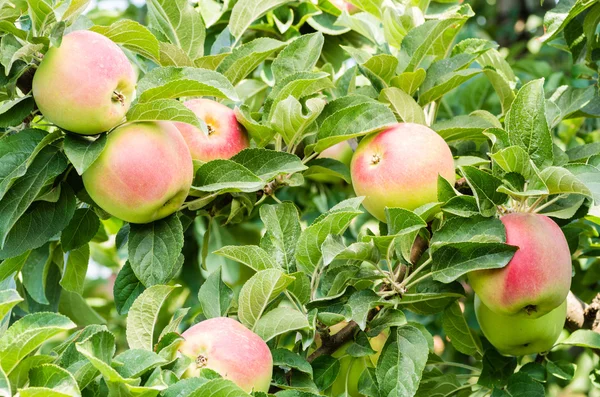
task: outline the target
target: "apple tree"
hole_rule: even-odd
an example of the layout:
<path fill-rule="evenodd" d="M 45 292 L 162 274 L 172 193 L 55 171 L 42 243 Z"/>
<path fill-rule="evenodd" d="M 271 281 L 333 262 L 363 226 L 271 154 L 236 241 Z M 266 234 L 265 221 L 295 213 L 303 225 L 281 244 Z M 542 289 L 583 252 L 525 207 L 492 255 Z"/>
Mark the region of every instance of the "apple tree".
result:
<path fill-rule="evenodd" d="M 146 0 L 116 12 L 90 0 L 0 0 L 0 396 L 362 396 L 489 396 L 600 395 L 600 92 L 600 1 L 562 0 L 543 15 L 518 22 L 535 37 L 506 49 L 485 31 L 480 1 L 424 0 Z"/>

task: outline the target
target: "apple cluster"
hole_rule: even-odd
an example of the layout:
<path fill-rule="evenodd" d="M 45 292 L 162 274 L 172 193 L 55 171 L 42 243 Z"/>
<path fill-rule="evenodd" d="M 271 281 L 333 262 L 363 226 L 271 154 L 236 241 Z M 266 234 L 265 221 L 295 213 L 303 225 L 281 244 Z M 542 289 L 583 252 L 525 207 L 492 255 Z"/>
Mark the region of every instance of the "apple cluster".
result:
<path fill-rule="evenodd" d="M 502 354 L 519 356 L 547 351 L 554 345 L 563 327 L 566 315 L 566 300 L 571 284 L 571 258 L 566 238 L 557 224 L 548 217 L 538 214 L 517 212 L 505 215 L 500 218 L 506 230 L 506 243 L 519 248 L 510 262 L 504 268 L 473 271 L 468 276 L 469 282 L 476 294 L 475 301 L 476 316 L 485 336 Z M 454 184 L 455 174 L 452 154 L 447 144 L 437 133 L 425 126 L 411 123 L 401 123 L 379 133 L 367 137 L 360 142 L 351 161 L 351 173 L 353 186 L 357 195 L 366 197 L 363 204 L 370 213 L 381 221 L 385 221 L 385 207 L 398 207 L 413 210 L 423 205 L 437 201 L 437 187 L 438 175 Z"/>
<path fill-rule="evenodd" d="M 36 71 L 33 81 L 33 95 L 39 109 L 45 119 L 69 133 L 84 135 L 95 135 L 108 132 L 107 142 L 101 154 L 82 175 L 86 190 L 93 201 L 111 215 L 131 223 L 147 223 L 166 217 L 179 209 L 188 195 L 193 181 L 193 160 L 204 162 L 216 159 L 227 159 L 249 146 L 247 134 L 237 121 L 233 110 L 222 104 L 208 99 L 193 99 L 184 103 L 207 127 L 207 132 L 188 124 L 163 121 L 154 121 L 125 123 L 125 117 L 135 97 L 136 73 L 124 52 L 111 40 L 95 32 L 80 30 L 65 35 L 60 46 L 50 48 Z"/>

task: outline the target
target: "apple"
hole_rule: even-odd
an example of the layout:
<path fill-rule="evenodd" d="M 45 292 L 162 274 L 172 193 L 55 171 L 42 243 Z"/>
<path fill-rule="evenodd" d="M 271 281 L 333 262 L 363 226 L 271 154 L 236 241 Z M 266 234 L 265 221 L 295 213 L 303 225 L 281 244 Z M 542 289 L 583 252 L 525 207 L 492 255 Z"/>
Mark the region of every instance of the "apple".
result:
<path fill-rule="evenodd" d="M 194 362 L 187 375 L 192 375 L 200 369 L 209 368 L 219 373 L 223 377 L 232 381 L 245 391 L 268 392 L 272 376 L 273 362 L 271 353 L 266 343 L 257 335 L 235 320 L 224 316 L 203 321 L 187 329 L 182 335 L 186 339 L 178 350 L 183 354 L 191 358 Z"/>
<path fill-rule="evenodd" d="M 468 278 L 473 289 L 487 307 L 495 313 L 507 315 L 517 315 L 532 318 L 540 317 L 556 308 L 565 300 L 570 289 L 572 270 L 570 251 L 565 237 L 558 225 L 547 216 L 528 213 L 511 213 L 500 218 L 506 229 L 506 243 L 519 247 L 514 256 L 504 268 L 480 270 L 468 273 Z"/>
<path fill-rule="evenodd" d="M 208 135 L 200 129 L 189 124 L 183 123 L 175 123 L 181 134 L 185 140 L 190 150 L 193 159 L 205 162 L 216 159 L 229 159 L 244 149 L 249 147 L 249 142 L 247 134 L 242 125 L 238 123 L 234 111 L 221 103 L 206 99 L 195 99 L 184 102 L 184 105 L 194 112 L 198 118 L 202 120 L 206 123 L 208 130 Z"/>
<path fill-rule="evenodd" d="M 411 123 L 400 123 L 381 132 L 365 137 L 359 144 L 352 159 L 351 166 L 352 183 L 357 196 L 364 196 L 363 206 L 374 216 L 385 223 L 385 207 L 400 207 L 412 210 L 425 204 L 437 201 L 437 182 L 439 174 L 453 184 L 455 176 L 453 156 L 446 142 L 434 131 L 423 125 Z"/>
<path fill-rule="evenodd" d="M 528 318 L 499 314 L 491 310 L 476 295 L 475 300 L 475 313 L 483 333 L 492 345 L 502 354 L 506 355 L 519 356 L 544 352 L 550 350 L 559 337 L 565 322 L 567 307 L 566 300 L 548 313 L 540 317 L 534 318 Z"/>
<path fill-rule="evenodd" d="M 44 118 L 61 128 L 78 134 L 89 135 L 97 134 L 111 129 L 121 122 L 129 108 L 133 97 L 136 81 L 136 73 L 123 51 L 113 42 L 103 35 L 90 31 L 78 30 L 64 36 L 60 47 L 50 47 L 35 73 L 32 84 L 32 88 L 34 99 Z"/>
<path fill-rule="evenodd" d="M 193 179 L 193 164 L 188 148 L 176 127 L 171 122 L 138 122 L 119 127 L 108 134 L 106 145 L 102 153 L 83 174 L 83 182 L 88 193 L 97 205 L 110 214 L 125 221 L 133 223 L 148 223 L 165 217 L 177 211 L 187 196 Z"/>
<path fill-rule="evenodd" d="M 333 5 L 341 11 L 345 11 L 349 13 L 349 14 L 353 14 L 358 12 L 361 10 L 360 9 L 348 1 L 344 0 L 329 0 L 332 5 Z"/>

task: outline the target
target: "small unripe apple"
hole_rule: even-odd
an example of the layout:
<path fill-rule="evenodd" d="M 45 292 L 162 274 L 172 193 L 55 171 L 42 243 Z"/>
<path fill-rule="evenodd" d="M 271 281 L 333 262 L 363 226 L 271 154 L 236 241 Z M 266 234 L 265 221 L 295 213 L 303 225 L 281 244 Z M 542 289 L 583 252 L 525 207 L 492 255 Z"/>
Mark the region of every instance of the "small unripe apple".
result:
<path fill-rule="evenodd" d="M 208 129 L 208 135 L 200 129 L 189 124 L 181 123 L 175 123 L 185 140 L 190 150 L 193 159 L 205 162 L 216 159 L 229 159 L 244 149 L 249 147 L 249 142 L 247 134 L 243 126 L 238 123 L 234 111 L 221 103 L 206 99 L 195 99 L 184 102 L 184 105 L 194 112 L 197 117 L 205 122 Z"/>
<path fill-rule="evenodd" d="M 182 335 L 185 339 L 179 350 L 183 354 L 189 357 L 194 361 L 190 371 L 192 375 L 200 369 L 209 368 L 219 373 L 223 377 L 232 381 L 247 392 L 255 391 L 262 392 L 268 392 L 272 376 L 273 362 L 271 353 L 266 343 L 257 335 L 235 320 L 227 317 L 219 317 L 203 321 L 187 329 Z"/>
<path fill-rule="evenodd" d="M 193 164 L 188 148 L 176 127 L 171 122 L 141 122 L 124 125 L 109 133 L 104 151 L 83 174 L 83 181 L 87 192 L 97 205 L 110 214 L 125 221 L 135 223 L 146 223 L 163 218 L 177 211 L 187 196 L 193 179 Z"/>
<path fill-rule="evenodd" d="M 492 345 L 502 354 L 506 355 L 519 356 L 544 352 L 550 350 L 559 337 L 565 322 L 567 307 L 566 299 L 559 306 L 543 316 L 536 318 L 526 318 L 499 314 L 492 311 L 476 296 L 475 301 L 475 313 L 483 333 Z"/>
<path fill-rule="evenodd" d="M 132 66 L 123 51 L 113 42 L 103 35 L 90 31 L 78 30 L 65 35 L 62 40 L 60 47 L 52 47 L 47 51 L 34 76 L 32 86 L 34 99 L 41 112 L 46 119 L 63 129 L 85 135 L 93 135 L 109 130 L 122 121 L 130 106 L 135 89 L 136 75 Z"/>
<path fill-rule="evenodd" d="M 399 207 L 412 210 L 425 204 L 437 201 L 437 183 L 439 174 L 453 184 L 455 177 L 453 156 L 446 142 L 434 131 L 423 125 L 411 123 L 400 123 L 379 133 L 368 136 L 360 142 L 352 159 L 351 168 L 352 183 L 357 196 L 365 196 L 363 206 L 374 216 L 385 223 L 385 207 Z"/>
<path fill-rule="evenodd" d="M 553 310 L 565 300 L 570 289 L 572 270 L 570 251 L 565 237 L 558 225 L 547 216 L 528 213 L 511 213 L 500 218 L 506 229 L 506 243 L 519 248 L 505 268 L 481 270 L 470 272 L 468 276 L 470 284 L 475 292 L 489 309 L 499 314 L 521 316 L 531 318 L 539 317 Z"/>

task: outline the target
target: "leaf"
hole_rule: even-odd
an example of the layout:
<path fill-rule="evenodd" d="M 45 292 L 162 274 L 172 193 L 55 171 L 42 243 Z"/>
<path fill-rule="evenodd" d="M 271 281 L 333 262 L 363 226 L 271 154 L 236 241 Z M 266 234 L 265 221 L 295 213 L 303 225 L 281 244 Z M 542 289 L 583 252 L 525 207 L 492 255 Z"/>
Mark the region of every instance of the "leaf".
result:
<path fill-rule="evenodd" d="M 374 291 L 367 289 L 354 293 L 349 299 L 347 303 L 350 309 L 352 319 L 358 324 L 359 328 L 363 331 L 365 330 L 369 311 L 381 303 L 381 298 Z"/>
<path fill-rule="evenodd" d="M 293 41 L 284 48 L 273 62 L 271 67 L 275 81 L 281 80 L 287 76 L 299 72 L 310 72 L 315 66 L 320 57 L 324 42 L 324 37 L 322 33 L 319 32 L 315 33 L 303 35 Z"/>
<path fill-rule="evenodd" d="M 423 110 L 410 95 L 398 88 L 394 87 L 390 87 L 382 90 L 379 97 L 379 101 L 390 103 L 393 111 L 397 114 L 401 121 L 426 125 L 425 116 Z"/>
<path fill-rule="evenodd" d="M 172 99 L 159 99 L 147 102 L 138 103 L 130 108 L 126 115 L 126 116 L 128 122 L 150 121 L 174 121 L 187 123 L 201 129 L 201 127 L 195 114 L 179 101 Z"/>
<path fill-rule="evenodd" d="M 443 328 L 445 333 L 450 340 L 454 348 L 460 352 L 469 356 L 482 357 L 483 353 L 481 342 L 477 334 L 471 330 L 465 318 L 457 301 L 455 301 L 446 308 L 443 313 L 442 322 Z"/>
<path fill-rule="evenodd" d="M 236 192 L 254 192 L 263 188 L 266 183 L 264 181 L 242 165 L 230 160 L 221 160 L 217 159 L 203 164 L 197 171 L 194 179 L 193 188 L 205 192 L 215 192 L 219 191 Z"/>
<path fill-rule="evenodd" d="M 294 369 L 307 374 L 312 377 L 313 373 L 313 370 L 309 362 L 297 353 L 294 353 L 289 350 L 281 348 L 278 348 L 271 351 L 273 359 L 273 366 L 282 366 Z"/>
<path fill-rule="evenodd" d="M 65 229 L 61 233 L 61 245 L 64 252 L 69 251 L 80 247 L 91 241 L 98 231 L 100 227 L 100 221 L 97 214 L 95 212 L 91 207 L 77 209 Z"/>
<path fill-rule="evenodd" d="M 233 291 L 222 281 L 221 272 L 221 267 L 211 273 L 199 289 L 198 295 L 198 299 L 202 307 L 204 316 L 208 318 L 222 317 L 226 315 L 233 299 Z"/>
<path fill-rule="evenodd" d="M 5 101 L 0 107 L 0 127 L 6 128 L 20 125 L 28 115 L 30 115 L 34 107 L 34 99 L 30 96 L 25 96 Z M 11 136 L 19 136 L 17 135 L 8 135 Z"/>
<path fill-rule="evenodd" d="M 433 279 L 444 283 L 448 283 L 471 271 L 485 269 L 495 269 L 505 267 L 513 256 L 518 247 L 508 245 L 500 243 L 485 243 L 462 242 L 444 245 L 434 252 L 432 256 L 432 260 Z"/>
<path fill-rule="evenodd" d="M 543 183 L 544 184 L 534 184 L 531 189 L 542 189 L 547 186 L 549 194 L 580 194 L 592 198 L 593 196 L 589 188 L 582 182 L 571 172 L 567 169 L 562 167 L 556 167 L 552 166 L 546 168 L 540 172 L 540 177 Z"/>
<path fill-rule="evenodd" d="M 136 91 L 139 98 L 139 102 L 148 102 L 160 99 L 169 99 L 185 97 L 202 96 L 211 96 L 219 98 L 226 98 L 234 101 L 238 101 L 238 96 L 233 86 L 225 76 L 215 71 L 200 68 L 168 66 L 169 67 L 156 68 L 147 73 L 138 83 Z"/>
<path fill-rule="evenodd" d="M 508 395 L 510 397 L 545 397 L 545 390 L 543 385 L 525 373 L 519 372 L 510 376 L 504 395 Z M 496 397 L 496 392 L 492 393 L 493 397 Z"/>
<path fill-rule="evenodd" d="M 429 350 L 426 338 L 419 329 L 411 325 L 405 325 L 392 330 L 378 360 L 376 371 L 376 377 L 379 388 L 380 395 L 387 396 L 414 396 L 418 388 L 424 368 L 426 364 Z"/>
<path fill-rule="evenodd" d="M 106 134 L 102 134 L 96 140 L 91 140 L 86 137 L 80 136 L 73 134 L 67 134 L 65 137 L 63 147 L 65 154 L 76 170 L 79 175 L 82 175 L 89 166 L 92 165 L 102 152 L 106 143 Z"/>
<path fill-rule="evenodd" d="M 471 188 L 477 201 L 480 213 L 484 216 L 488 217 L 496 214 L 496 206 L 499 205 L 504 204 L 507 199 L 507 195 L 496 190 L 503 184 L 500 180 L 492 175 L 473 166 L 464 166 L 459 168 Z"/>
<path fill-rule="evenodd" d="M 276 106 L 270 123 L 273 129 L 281 135 L 287 145 L 291 147 L 298 143 L 304 136 L 311 132 L 309 128 L 323 110 L 326 102 L 319 98 L 312 98 L 307 100 L 304 107 L 294 96 L 291 96 L 279 102 Z M 303 112 L 306 107 L 306 114 Z"/>
<path fill-rule="evenodd" d="M 0 396 L 5 397 L 12 397 L 11 389 L 11 385 L 9 382 L 9 380 L 3 370 L 0 367 Z"/>
<path fill-rule="evenodd" d="M 2 321 L 10 312 L 14 306 L 24 300 L 15 289 L 7 289 L 0 291 L 0 321 Z"/>
<path fill-rule="evenodd" d="M 266 231 L 261 241 L 261 246 L 267 250 L 277 264 L 288 271 L 295 268 L 295 251 L 296 245 L 301 233 L 301 228 L 298 210 L 294 204 L 290 202 L 283 202 L 285 203 L 274 205 L 262 205 L 259 210 L 261 219 L 265 225 Z"/>
<path fill-rule="evenodd" d="M 253 118 L 247 105 L 243 105 L 234 109 L 236 117 L 239 123 L 242 124 L 250 136 L 256 143 L 258 147 L 263 147 L 269 144 L 275 135 L 277 133 L 272 128 L 257 121 Z"/>
<path fill-rule="evenodd" d="M 21 390 L 21 395 L 27 395 L 30 393 L 24 393 L 31 388 L 46 388 L 62 395 L 72 396 L 76 397 L 82 395 L 75 379 L 67 370 L 63 369 L 56 365 L 52 364 L 41 364 L 43 365 L 31 369 L 29 375 L 29 386 L 27 389 Z M 41 396 L 45 394 L 37 394 Z"/>
<path fill-rule="evenodd" d="M 576 346 L 593 349 L 600 349 L 600 334 L 590 330 L 581 329 L 574 331 L 568 338 L 558 343 L 565 345 Z"/>
<path fill-rule="evenodd" d="M 509 64 L 496 49 L 492 48 L 480 54 L 476 61 L 483 68 L 483 72 L 491 83 L 500 100 L 503 112 L 505 115 L 510 108 L 515 97 L 514 91 L 518 80 Z"/>
<path fill-rule="evenodd" d="M 589 190 L 593 198 L 596 205 L 600 205 L 600 168 L 587 164 L 568 164 L 564 166 L 566 169 L 576 176 L 576 178 L 584 184 Z"/>
<path fill-rule="evenodd" d="M 238 312 L 238 316 L 241 322 L 250 329 L 254 330 L 265 309 L 269 302 L 286 289 L 286 288 L 293 280 L 293 278 L 284 274 L 281 270 L 275 269 L 266 269 L 258 272 L 254 275 L 243 285 L 239 295 Z"/>
<path fill-rule="evenodd" d="M 153 369 L 160 365 L 168 364 L 166 360 L 155 353 L 151 351 L 138 349 L 131 349 L 123 352 L 115 357 L 112 362 L 112 367 L 116 369 L 123 378 L 136 378 Z"/>
<path fill-rule="evenodd" d="M 191 59 L 195 59 L 203 55 L 204 51 L 204 42 L 206 34 L 204 24 L 201 17 L 188 2 L 187 0 L 148 0 L 147 4 L 150 22 L 152 27 L 158 30 L 174 45 L 182 49 Z"/>
<path fill-rule="evenodd" d="M 128 240 L 129 263 L 137 278 L 146 286 L 166 283 L 174 277 L 180 265 L 179 260 L 184 240 L 182 224 L 177 215 L 173 215 L 166 218 L 147 224 L 131 224 Z"/>
<path fill-rule="evenodd" d="M 265 250 L 260 247 L 251 245 L 244 246 L 225 246 L 214 252 L 215 254 L 220 255 L 245 265 L 254 270 L 259 271 L 269 269 L 276 269 L 280 267 L 273 260 L 273 259 Z"/>
<path fill-rule="evenodd" d="M 269 181 L 281 174 L 291 174 L 305 170 L 307 168 L 297 156 L 293 154 L 274 150 L 254 148 L 249 148 L 241 151 L 230 159 L 242 165 L 264 181 Z"/>
<path fill-rule="evenodd" d="M 277 108 L 277 104 L 291 96 L 298 100 L 315 94 L 325 89 L 334 88 L 329 74 L 322 72 L 299 72 L 288 76 L 275 85 L 265 101 L 264 106 L 264 113 L 263 118 L 266 120 L 273 120 L 274 113 Z"/>
<path fill-rule="evenodd" d="M 84 284 L 88 267 L 88 262 L 90 258 L 90 250 L 89 245 L 86 244 L 76 249 L 69 251 L 66 256 L 65 266 L 62 277 L 59 284 L 66 290 L 82 295 L 84 290 Z"/>
<path fill-rule="evenodd" d="M 534 176 L 538 176 L 537 168 L 530 159 L 526 151 L 521 146 L 511 146 L 500 150 L 490 156 L 496 164 L 498 164 L 506 173 L 515 172 L 521 175 L 526 179 L 530 179 Z"/>
<path fill-rule="evenodd" d="M 322 116 L 327 116 L 322 122 L 318 134 L 318 140 L 315 150 L 320 152 L 337 143 L 384 129 L 397 123 L 397 121 L 392 111 L 385 104 L 370 101 L 366 102 L 362 101 L 358 103 L 354 102 L 349 106 L 339 109 L 337 103 L 343 103 L 344 98 L 341 98 L 336 101 L 331 102 L 326 107 Z M 328 107 L 335 109 L 329 114 Z"/>
<path fill-rule="evenodd" d="M 431 239 L 430 244 L 431 251 L 433 252 L 438 248 L 446 244 L 461 242 L 490 243 L 504 243 L 506 240 L 506 231 L 504 226 L 500 220 L 496 218 L 486 218 L 479 215 L 469 218 L 451 218 L 446 221 L 441 228 L 436 231 Z"/>
<path fill-rule="evenodd" d="M 160 309 L 163 303 L 173 290 L 179 286 L 155 285 L 146 290 L 135 300 L 130 309 L 127 317 L 126 332 L 127 341 L 130 349 L 144 349 L 152 352 L 154 344 L 153 339 L 154 330 Z"/>
<path fill-rule="evenodd" d="M 239 0 L 233 7 L 229 23 L 229 28 L 232 35 L 238 40 L 240 39 L 242 35 L 251 24 L 252 22 L 266 14 L 269 11 L 277 7 L 290 1 L 291 0 Z"/>
<path fill-rule="evenodd" d="M 120 315 L 127 314 L 132 304 L 145 289 L 144 285 L 142 283 L 135 275 L 129 262 L 126 262 L 122 269 L 119 272 L 116 278 L 113 289 L 113 294 L 116 308 Z"/>
<path fill-rule="evenodd" d="M 327 355 L 321 355 L 316 358 L 311 364 L 313 368 L 313 379 L 315 383 L 320 390 L 325 390 L 329 388 L 334 382 L 337 377 L 340 370 L 340 363 L 337 359 Z"/>
<path fill-rule="evenodd" d="M 193 393 L 189 394 L 189 397 L 210 397 L 215 396 L 238 397 L 246 397 L 251 396 L 245 392 L 234 383 L 232 381 L 225 379 L 212 379 L 203 385 Z"/>
<path fill-rule="evenodd" d="M 564 30 L 568 23 L 584 11 L 589 7 L 595 4 L 595 0 L 565 0 L 565 1 L 557 3 L 556 7 L 548 11 L 544 17 L 543 25 L 545 34 L 540 39 L 544 41 L 549 41 L 555 38 L 557 34 Z"/>
<path fill-rule="evenodd" d="M 424 68 L 420 68 L 412 72 L 404 72 L 396 76 L 391 79 L 391 84 L 396 87 L 400 89 L 407 94 L 412 96 L 424 81 L 426 77 L 426 72 Z"/>
<path fill-rule="evenodd" d="M 481 71 L 477 69 L 471 68 L 472 69 L 460 70 L 445 74 L 436 81 L 434 86 L 419 95 L 419 104 L 424 105 L 439 99 L 444 95 L 473 77 L 481 73 Z"/>
<path fill-rule="evenodd" d="M 10 231 L 29 207 L 44 185 L 50 180 L 54 178 L 64 171 L 67 165 L 65 157 L 54 147 L 44 147 L 39 153 L 32 162 L 24 176 L 17 180 L 6 193 L 0 203 L 0 249 L 6 244 L 7 237 Z"/>
<path fill-rule="evenodd" d="M 123 19 L 113 23 L 109 26 L 92 26 L 90 30 L 101 34 L 107 37 L 116 43 L 121 45 L 125 48 L 152 60 L 159 62 L 160 58 L 159 41 L 148 28 L 131 19 Z"/>
<path fill-rule="evenodd" d="M 10 328 L 4 333 L 0 339 L 0 366 L 5 373 L 9 375 L 19 362 L 48 339 L 62 332 L 66 331 L 75 327 L 75 324 L 65 316 L 56 313 L 38 312 L 40 313 L 29 314 L 12 324 Z"/>
<path fill-rule="evenodd" d="M 266 342 L 279 335 L 292 331 L 304 329 L 309 327 L 307 316 L 296 310 L 285 307 L 278 307 L 266 313 L 259 319 L 254 328 L 254 332 L 262 338 Z"/>
<path fill-rule="evenodd" d="M 551 165 L 553 161 L 553 154 L 552 139 L 545 115 L 545 100 L 543 87 L 544 79 L 539 79 L 527 83 L 520 89 L 515 98 L 511 107 L 506 116 L 505 124 L 511 144 L 520 146 L 528 153 L 534 163 L 539 167 Z"/>
<path fill-rule="evenodd" d="M 575 372 L 576 366 L 575 364 L 565 361 L 556 361 L 558 362 L 547 361 L 546 366 L 548 373 L 559 379 L 562 379 L 568 381 L 572 380 Z"/>
<path fill-rule="evenodd" d="M 221 73 L 234 85 L 236 85 L 245 78 L 273 53 L 283 47 L 286 44 L 280 41 L 265 37 L 261 37 L 244 44 L 234 49 L 231 54 L 227 55 L 218 66 L 217 71 Z"/>
<path fill-rule="evenodd" d="M 457 116 L 451 119 L 438 122 L 431 127 L 448 143 L 466 141 L 473 141 L 477 143 L 483 143 L 488 139 L 483 133 L 487 128 L 499 127 L 488 120 L 475 113 L 471 113 L 473 114 Z"/>
<path fill-rule="evenodd" d="M 53 9 L 45 0 L 27 0 L 29 14 L 33 23 L 33 31 L 39 35 L 43 32 L 43 28 L 57 21 Z"/>

